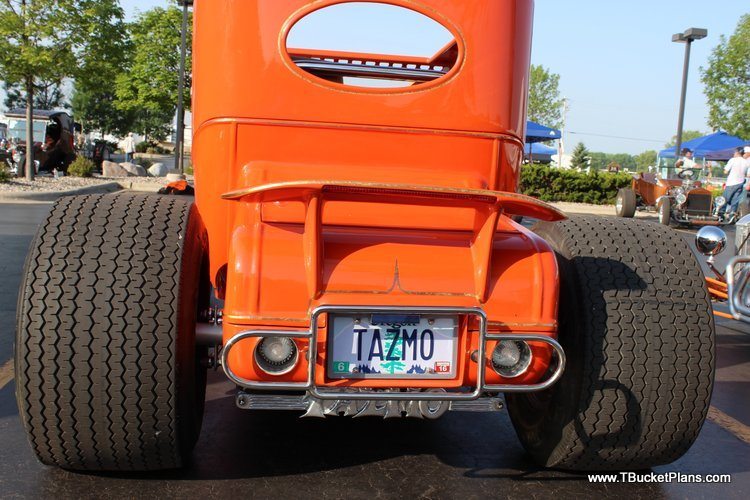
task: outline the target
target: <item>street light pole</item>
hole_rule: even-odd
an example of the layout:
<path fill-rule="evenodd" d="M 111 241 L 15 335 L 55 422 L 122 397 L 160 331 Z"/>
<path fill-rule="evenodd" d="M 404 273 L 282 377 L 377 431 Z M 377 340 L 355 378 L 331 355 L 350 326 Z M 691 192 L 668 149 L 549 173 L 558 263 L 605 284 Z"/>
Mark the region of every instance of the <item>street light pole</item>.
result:
<path fill-rule="evenodd" d="M 178 89 L 177 116 L 175 146 L 175 168 L 180 174 L 184 174 L 184 119 L 185 115 L 184 106 L 184 96 L 185 82 L 187 42 L 188 19 L 189 15 L 188 10 L 189 6 L 193 4 L 193 0 L 181 0 L 183 11 L 181 35 L 180 57 Z"/>
<path fill-rule="evenodd" d="M 685 50 L 682 81 L 677 130 L 675 150 L 675 159 L 678 158 L 682 144 L 682 138 L 684 117 L 684 113 L 688 75 L 691 46 L 692 42 L 707 37 L 707 30 L 698 28 L 690 28 L 681 33 L 677 33 L 672 36 L 672 42 L 685 42 Z"/>

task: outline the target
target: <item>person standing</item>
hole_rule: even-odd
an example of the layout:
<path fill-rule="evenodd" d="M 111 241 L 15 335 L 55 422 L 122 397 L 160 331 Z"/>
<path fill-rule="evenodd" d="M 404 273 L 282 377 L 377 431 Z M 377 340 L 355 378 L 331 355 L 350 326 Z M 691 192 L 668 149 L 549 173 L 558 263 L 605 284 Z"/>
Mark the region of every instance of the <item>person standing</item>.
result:
<path fill-rule="evenodd" d="M 719 216 L 723 215 L 729 207 L 730 213 L 737 213 L 738 208 L 743 192 L 747 175 L 748 166 L 748 161 L 742 157 L 743 152 L 743 148 L 737 148 L 733 157 L 727 163 L 723 171 L 727 176 L 724 193 L 725 203 L 718 211 Z"/>
<path fill-rule="evenodd" d="M 123 147 L 126 157 L 126 162 L 132 162 L 134 154 L 136 150 L 136 146 L 134 137 L 131 131 L 124 140 Z"/>

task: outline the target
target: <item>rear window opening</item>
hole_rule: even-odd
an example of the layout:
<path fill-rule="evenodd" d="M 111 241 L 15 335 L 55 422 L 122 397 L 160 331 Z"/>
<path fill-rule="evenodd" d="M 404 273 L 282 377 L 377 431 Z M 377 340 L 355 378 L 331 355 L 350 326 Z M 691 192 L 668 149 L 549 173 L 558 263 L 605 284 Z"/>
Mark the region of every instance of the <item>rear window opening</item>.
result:
<path fill-rule="evenodd" d="M 297 67 L 309 74 L 326 81 L 358 88 L 407 88 L 435 81 L 447 75 L 458 61 L 458 44 L 453 35 L 448 29 L 433 19 L 415 11 L 394 5 L 372 2 L 351 2 L 329 6 L 306 15 L 291 28 L 286 41 L 286 51 Z"/>

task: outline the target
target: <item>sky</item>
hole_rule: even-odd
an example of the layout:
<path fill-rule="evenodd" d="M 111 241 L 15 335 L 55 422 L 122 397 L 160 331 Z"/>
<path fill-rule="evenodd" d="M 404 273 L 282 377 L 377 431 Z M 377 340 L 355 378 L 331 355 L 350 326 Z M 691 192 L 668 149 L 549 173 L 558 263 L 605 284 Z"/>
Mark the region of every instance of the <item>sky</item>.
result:
<path fill-rule="evenodd" d="M 700 79 L 699 66 L 706 66 L 711 49 L 718 44 L 720 34 L 731 35 L 741 15 L 750 12 L 750 3 L 746 0 L 536 0 L 532 63 L 542 65 L 560 75 L 560 91 L 569 101 L 565 137 L 566 151 L 572 150 L 577 142 L 584 142 L 589 150 L 613 153 L 625 152 L 635 154 L 648 149 L 660 149 L 676 132 L 684 50 L 684 44 L 671 43 L 671 35 L 691 27 L 708 28 L 708 38 L 692 43 L 684 128 L 710 132 L 706 120 L 708 113 Z M 438 29 L 419 37 L 403 35 L 408 32 L 399 27 L 399 43 L 410 44 L 410 51 L 419 52 L 436 43 L 443 34 Z M 167 0 L 122 0 L 122 4 L 129 16 L 154 6 L 167 4 Z M 368 16 L 369 26 L 383 26 L 375 16 Z M 348 35 L 357 34 L 365 38 L 374 34 L 350 29 Z M 300 32 L 298 41 L 309 40 L 310 33 Z M 331 42 L 327 39 L 316 41 L 319 46 Z M 342 19 L 347 19 L 348 13 L 341 12 Z"/>

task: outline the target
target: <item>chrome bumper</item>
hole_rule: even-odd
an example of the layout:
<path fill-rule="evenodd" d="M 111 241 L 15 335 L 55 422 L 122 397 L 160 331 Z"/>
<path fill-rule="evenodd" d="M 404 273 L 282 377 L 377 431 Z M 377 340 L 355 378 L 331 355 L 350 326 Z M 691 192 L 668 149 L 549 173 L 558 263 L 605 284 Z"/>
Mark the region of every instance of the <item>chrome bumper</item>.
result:
<path fill-rule="evenodd" d="M 491 334 L 487 332 L 487 319 L 483 310 L 478 308 L 410 307 L 373 307 L 321 306 L 313 311 L 311 318 L 311 327 L 309 331 L 256 330 L 242 332 L 232 337 L 224 346 L 221 352 L 221 365 L 228 378 L 237 385 L 243 388 L 262 391 L 306 391 L 310 397 L 322 400 L 369 401 L 470 401 L 478 399 L 485 392 L 531 392 L 544 390 L 554 384 L 562 375 L 565 365 L 565 353 L 557 341 L 547 336 L 539 334 Z M 534 384 L 485 384 L 485 362 L 477 362 L 477 385 L 469 392 L 434 392 L 358 390 L 356 392 L 329 388 L 321 388 L 315 384 L 316 370 L 318 327 L 318 318 L 323 313 L 392 313 L 394 312 L 448 316 L 463 315 L 476 316 L 479 320 L 478 360 L 485 360 L 486 341 L 491 340 L 515 340 L 540 342 L 548 344 L 553 348 L 558 360 L 557 368 L 547 380 Z M 306 382 L 291 382 L 253 381 L 239 377 L 229 368 L 228 357 L 232 347 L 242 340 L 255 337 L 271 337 L 283 336 L 308 340 L 309 345 L 308 356 L 308 374 Z"/>

